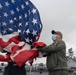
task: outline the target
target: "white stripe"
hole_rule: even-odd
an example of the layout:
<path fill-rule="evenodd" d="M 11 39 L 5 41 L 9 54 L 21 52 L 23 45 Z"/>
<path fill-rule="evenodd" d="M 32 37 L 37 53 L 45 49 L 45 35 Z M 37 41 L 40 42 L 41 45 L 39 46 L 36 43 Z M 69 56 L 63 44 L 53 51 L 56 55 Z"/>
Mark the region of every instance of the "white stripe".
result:
<path fill-rule="evenodd" d="M 20 42 L 17 44 L 16 44 L 13 42 L 12 42 L 7 46 L 4 48 L 2 48 L 6 51 L 11 52 L 12 48 L 12 47 L 17 45 L 18 46 L 24 46 L 22 45 L 27 44 L 23 41 L 21 42 Z M 23 47 L 23 49 L 25 49 L 29 46 L 25 46 L 27 47 Z"/>
<path fill-rule="evenodd" d="M 2 34 L 0 32 L 0 38 L 2 38 Z"/>
<path fill-rule="evenodd" d="M 10 56 L 11 60 L 14 61 L 14 57 L 16 56 L 21 52 L 26 50 L 30 50 L 31 48 L 32 47 L 28 44 L 24 44 L 26 45 L 20 50 L 17 50 L 15 54 Z"/>
<path fill-rule="evenodd" d="M 6 54 L 7 53 L 1 53 L 0 55 L 4 57 L 5 59 L 7 57 Z"/>
<path fill-rule="evenodd" d="M 20 35 L 16 32 L 13 33 L 5 35 L 1 35 L 0 33 L 0 39 L 1 37 L 4 42 L 8 42 L 8 41 L 10 38 Z"/>
<path fill-rule="evenodd" d="M 43 53 L 41 52 L 39 52 L 39 56 L 37 57 L 42 58 L 43 57 Z"/>

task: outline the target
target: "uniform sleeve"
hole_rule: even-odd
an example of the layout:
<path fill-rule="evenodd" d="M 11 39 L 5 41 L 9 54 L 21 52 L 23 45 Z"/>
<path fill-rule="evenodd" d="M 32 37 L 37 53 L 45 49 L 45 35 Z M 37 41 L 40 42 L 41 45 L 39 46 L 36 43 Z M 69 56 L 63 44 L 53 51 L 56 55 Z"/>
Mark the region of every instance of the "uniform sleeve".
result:
<path fill-rule="evenodd" d="M 65 45 L 64 41 L 62 41 L 58 42 L 55 46 L 55 44 L 52 44 L 43 48 L 39 48 L 38 51 L 45 52 L 50 53 L 48 52 L 54 53 L 52 52 L 57 52 L 61 50 L 66 49 L 66 45 Z"/>

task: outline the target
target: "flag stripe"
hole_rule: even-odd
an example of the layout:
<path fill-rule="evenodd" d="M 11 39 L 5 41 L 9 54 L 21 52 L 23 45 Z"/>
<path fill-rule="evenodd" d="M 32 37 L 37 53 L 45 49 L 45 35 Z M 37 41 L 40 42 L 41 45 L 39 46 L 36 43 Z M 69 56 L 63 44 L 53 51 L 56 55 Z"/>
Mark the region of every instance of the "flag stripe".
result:
<path fill-rule="evenodd" d="M 20 65 L 31 59 L 32 59 L 38 56 L 38 52 L 36 51 L 31 50 L 31 46 L 36 42 L 39 40 L 40 34 L 42 30 L 42 26 L 43 28 L 41 21 L 38 9 L 35 7 L 33 3 L 29 0 L 0 0 L 0 12 L 1 10 L 0 15 L 0 46 L 5 50 L 8 52 L 10 52 L 10 54 L 11 60 L 12 60 L 18 64 L 19 65 Z"/>

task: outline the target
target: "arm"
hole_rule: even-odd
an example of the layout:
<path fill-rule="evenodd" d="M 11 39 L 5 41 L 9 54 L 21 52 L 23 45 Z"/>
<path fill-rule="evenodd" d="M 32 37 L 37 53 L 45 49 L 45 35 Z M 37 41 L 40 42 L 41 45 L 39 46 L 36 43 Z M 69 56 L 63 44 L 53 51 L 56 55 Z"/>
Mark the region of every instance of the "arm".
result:
<path fill-rule="evenodd" d="M 54 53 L 52 52 L 57 52 L 61 50 L 66 49 L 66 47 L 64 41 L 60 40 L 62 41 L 60 41 L 55 45 L 56 44 L 52 44 L 43 48 L 38 48 L 38 51 L 45 52 L 50 53 L 48 52 Z"/>

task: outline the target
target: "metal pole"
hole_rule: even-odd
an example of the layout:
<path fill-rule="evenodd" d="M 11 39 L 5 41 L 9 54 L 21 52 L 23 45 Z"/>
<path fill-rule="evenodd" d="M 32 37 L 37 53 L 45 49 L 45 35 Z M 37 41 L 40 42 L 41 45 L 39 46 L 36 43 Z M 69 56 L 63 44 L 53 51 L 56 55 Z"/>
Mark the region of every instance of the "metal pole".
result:
<path fill-rule="evenodd" d="M 30 68 L 30 75 L 31 75 L 32 67 L 31 65 Z"/>

